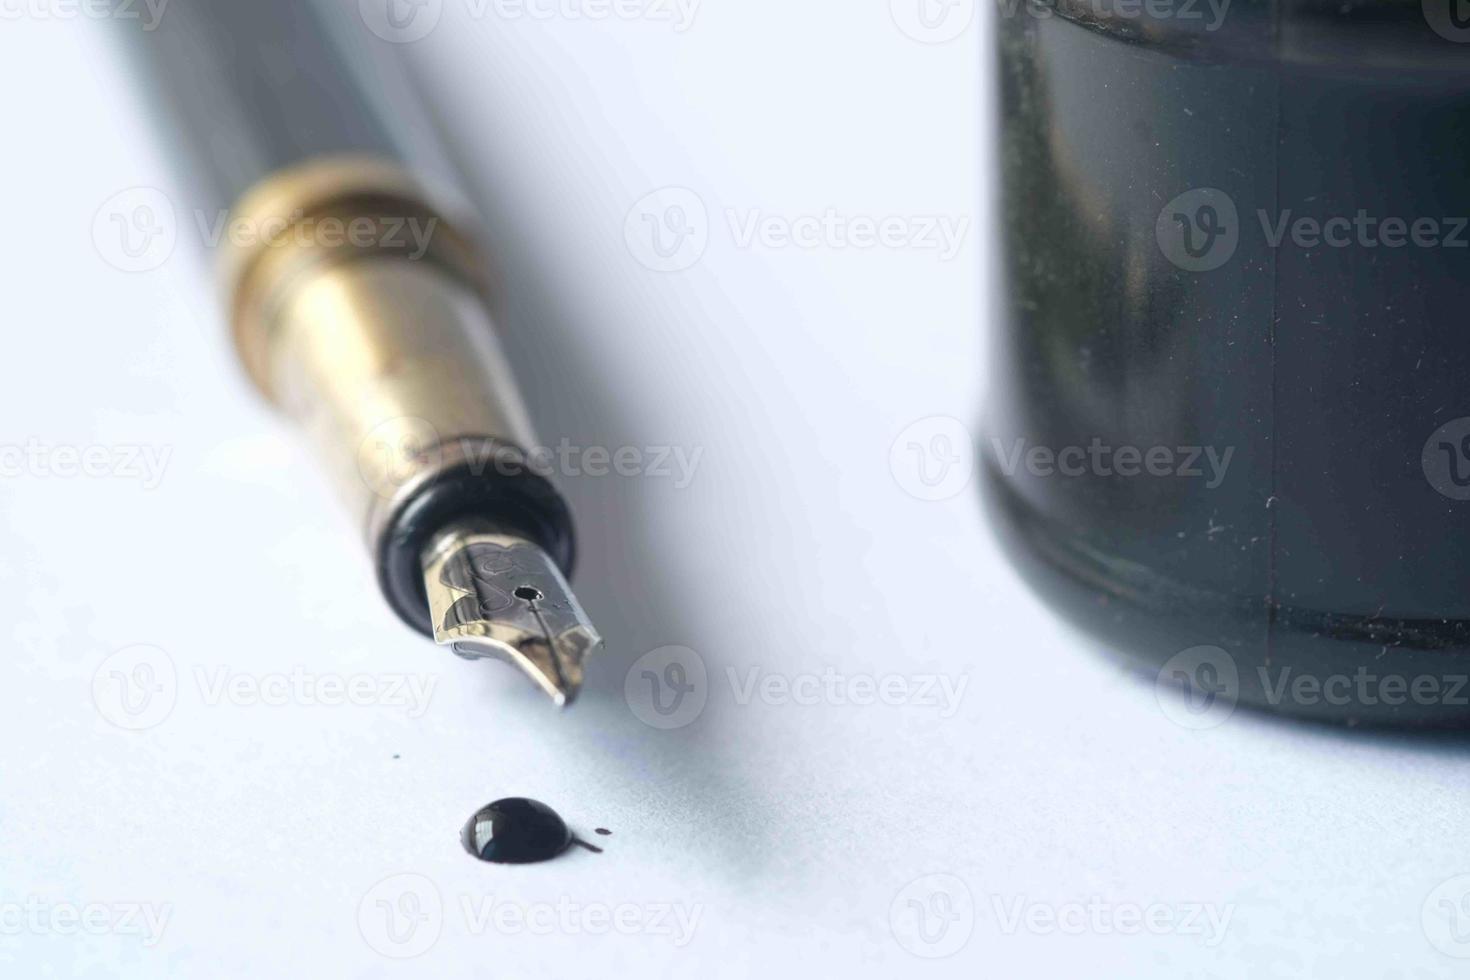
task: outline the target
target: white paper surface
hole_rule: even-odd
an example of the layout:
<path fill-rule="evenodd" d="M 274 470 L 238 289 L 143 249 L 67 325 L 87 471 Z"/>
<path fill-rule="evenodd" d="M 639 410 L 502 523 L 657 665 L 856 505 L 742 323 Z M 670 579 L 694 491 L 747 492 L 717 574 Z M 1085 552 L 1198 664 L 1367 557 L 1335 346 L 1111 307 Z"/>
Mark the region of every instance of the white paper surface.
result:
<path fill-rule="evenodd" d="M 460 662 L 404 630 L 382 605 L 354 530 L 291 431 L 253 396 L 233 363 L 192 215 L 178 215 L 176 248 L 155 269 L 121 271 L 109 219 L 122 192 L 179 193 L 126 77 L 88 16 L 27 13 L 0 28 L 0 80 L 6 95 L 4 383 L 0 388 L 0 618 L 12 635 L 0 678 L 0 962 L 6 976 L 1008 976 L 1446 976 L 1469 949 L 1425 927 L 1466 871 L 1464 742 L 1355 736 L 1235 715 L 1216 729 L 1189 731 L 1160 711 L 1150 678 L 1131 677 L 1049 616 L 1003 564 L 962 475 L 952 498 L 926 502 L 904 449 L 945 430 L 939 416 L 976 426 L 981 401 L 989 207 L 983 122 L 992 79 L 981 20 L 922 23 L 896 4 L 704 0 L 682 31 L 645 4 L 639 17 L 443 0 L 434 31 L 404 48 L 446 119 L 490 231 L 505 301 L 504 332 L 545 443 L 685 454 L 693 475 L 565 478 L 583 532 L 578 594 L 608 640 L 580 703 L 560 717 L 508 668 Z M 519 869 L 482 866 L 459 849 L 457 828 L 481 804 L 511 794 L 543 799 L 607 851 Z M 644 655 L 671 646 L 692 649 L 705 669 L 702 710 L 652 711 Z M 647 224 L 673 204 L 705 211 L 699 259 L 653 248 Z M 902 245 L 857 247 L 851 221 L 899 218 Z M 93 476 L 68 475 L 70 454 L 91 448 Z M 818 245 L 782 244 L 817 221 Z"/>

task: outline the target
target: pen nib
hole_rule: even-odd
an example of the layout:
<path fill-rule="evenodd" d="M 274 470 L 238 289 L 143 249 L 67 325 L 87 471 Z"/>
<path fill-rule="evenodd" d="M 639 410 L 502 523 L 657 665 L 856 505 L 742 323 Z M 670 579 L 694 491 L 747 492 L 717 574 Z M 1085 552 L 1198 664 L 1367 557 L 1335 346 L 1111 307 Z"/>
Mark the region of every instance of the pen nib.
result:
<path fill-rule="evenodd" d="M 425 552 L 423 566 L 435 640 L 466 659 L 496 658 L 515 664 L 561 707 L 574 701 L 583 683 L 583 659 L 602 642 L 553 560 L 539 547 L 519 537 L 452 527 Z"/>

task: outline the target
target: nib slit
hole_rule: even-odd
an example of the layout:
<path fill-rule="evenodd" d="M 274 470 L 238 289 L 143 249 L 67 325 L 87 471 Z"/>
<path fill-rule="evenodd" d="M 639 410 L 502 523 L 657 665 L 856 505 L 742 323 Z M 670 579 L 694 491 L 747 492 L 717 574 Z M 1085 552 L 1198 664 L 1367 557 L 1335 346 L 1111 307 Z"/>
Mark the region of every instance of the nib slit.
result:
<path fill-rule="evenodd" d="M 556 687 L 564 693 L 568 688 L 561 661 L 561 655 L 556 642 L 535 599 L 529 599 L 528 604 L 536 618 L 547 648 L 550 662 L 556 674 Z"/>

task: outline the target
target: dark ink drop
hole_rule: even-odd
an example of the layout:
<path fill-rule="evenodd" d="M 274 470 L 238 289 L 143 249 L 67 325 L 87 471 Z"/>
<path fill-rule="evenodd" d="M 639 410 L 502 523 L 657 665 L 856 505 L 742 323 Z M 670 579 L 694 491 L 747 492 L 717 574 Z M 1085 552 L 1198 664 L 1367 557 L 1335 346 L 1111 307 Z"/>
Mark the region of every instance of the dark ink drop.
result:
<path fill-rule="evenodd" d="M 596 834 L 606 836 L 611 836 L 612 831 L 604 828 L 596 828 L 595 831 Z"/>
<path fill-rule="evenodd" d="M 552 859 L 564 852 L 575 840 L 565 821 L 549 807 L 537 801 L 521 798 L 507 798 L 489 804 L 473 815 L 463 829 L 461 839 L 466 850 L 475 857 L 488 862 L 507 864 L 535 863 Z"/>

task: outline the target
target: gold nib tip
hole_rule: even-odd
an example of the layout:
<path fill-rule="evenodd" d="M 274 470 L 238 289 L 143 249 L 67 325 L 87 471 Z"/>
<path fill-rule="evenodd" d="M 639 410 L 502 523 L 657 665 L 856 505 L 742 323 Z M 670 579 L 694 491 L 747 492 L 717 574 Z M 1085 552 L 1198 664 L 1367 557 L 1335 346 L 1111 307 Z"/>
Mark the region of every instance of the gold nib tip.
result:
<path fill-rule="evenodd" d="M 435 640 L 466 659 L 494 658 L 516 665 L 561 708 L 573 703 L 583 684 L 583 662 L 602 642 L 554 561 L 538 546 L 519 537 L 453 527 L 426 550 L 423 565 Z"/>

